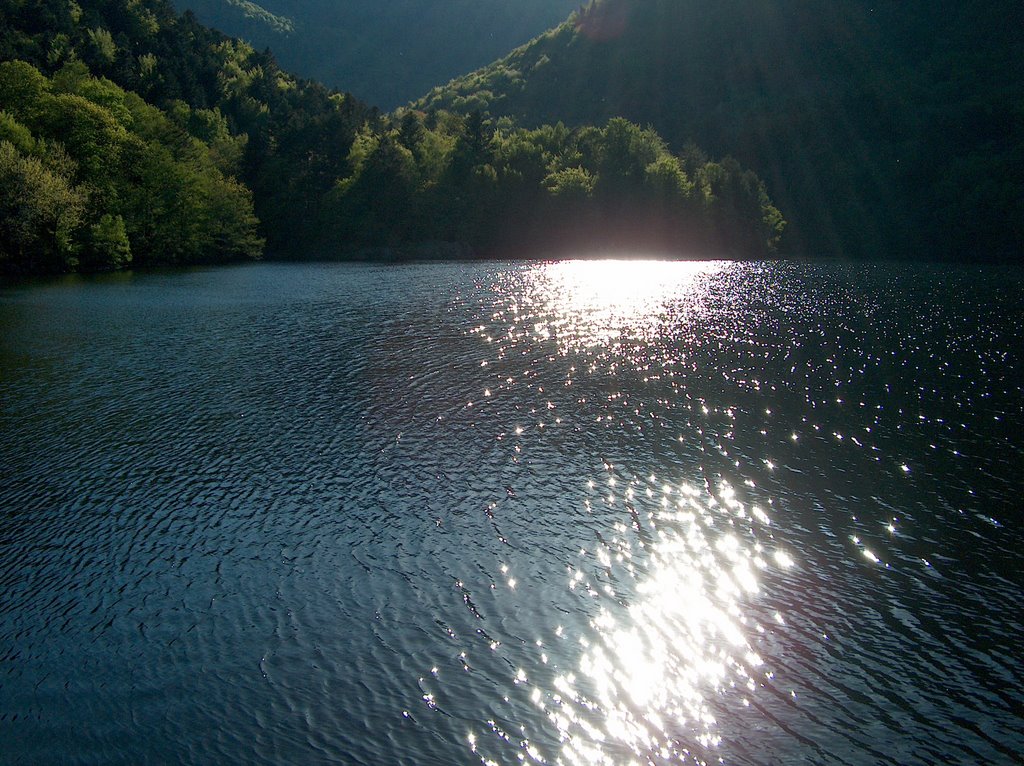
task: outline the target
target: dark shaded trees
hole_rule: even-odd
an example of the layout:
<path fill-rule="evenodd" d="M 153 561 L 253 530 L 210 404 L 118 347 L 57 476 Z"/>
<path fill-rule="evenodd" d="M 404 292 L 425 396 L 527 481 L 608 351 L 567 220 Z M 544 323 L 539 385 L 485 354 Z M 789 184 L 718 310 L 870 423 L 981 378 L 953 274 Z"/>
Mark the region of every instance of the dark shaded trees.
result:
<path fill-rule="evenodd" d="M 985 4 L 908 1 L 885 3 L 845 0 L 819 4 L 786 0 L 598 0 L 564 24 L 488 66 L 435 89 L 413 104 L 420 109 L 480 110 L 493 119 L 509 118 L 526 127 L 561 121 L 580 127 L 618 116 L 652 126 L 677 150 L 692 140 L 719 156 L 729 154 L 757 173 L 790 221 L 784 246 L 803 255 L 871 258 L 1020 259 L 1024 246 L 1024 74 L 1024 25 L 1018 0 L 993 0 Z"/>
<path fill-rule="evenodd" d="M 759 179 L 730 158 L 719 164 L 702 159 L 687 174 L 683 159 L 671 153 L 655 132 L 617 118 L 604 127 L 570 130 L 561 125 L 526 130 L 506 124 L 497 127 L 477 113 L 462 118 L 446 113 L 422 116 L 406 111 L 377 130 L 365 129 L 354 142 L 348 158 L 352 174 L 336 183 L 325 209 L 325 221 L 335 241 L 367 245 L 392 245 L 433 240 L 466 242 L 482 252 L 528 253 L 532 250 L 585 245 L 602 247 L 647 245 L 673 249 L 684 247 L 737 256 L 767 255 L 773 253 L 784 225 L 780 212 L 772 206 Z"/>

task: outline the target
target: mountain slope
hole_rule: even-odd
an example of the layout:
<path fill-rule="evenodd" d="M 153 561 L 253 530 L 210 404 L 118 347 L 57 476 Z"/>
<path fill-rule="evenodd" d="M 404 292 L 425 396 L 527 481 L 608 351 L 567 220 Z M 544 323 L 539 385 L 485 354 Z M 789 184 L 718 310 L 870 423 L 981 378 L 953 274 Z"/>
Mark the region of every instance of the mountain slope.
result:
<path fill-rule="evenodd" d="M 359 129 L 379 118 L 377 111 L 314 83 L 298 80 L 279 69 L 273 58 L 199 24 L 191 13 L 178 17 L 164 0 L 0 0 L 0 146 L 6 142 L 0 176 L 0 271 L 31 272 L 124 267 L 130 261 L 136 265 L 196 263 L 257 255 L 262 245 L 254 228 L 260 223 L 272 247 L 295 240 L 295 232 L 314 225 L 320 200 L 346 170 L 347 153 Z M 30 205 L 21 204 L 21 189 L 32 192 Z M 75 217 L 60 213 L 60 208 L 81 210 Z M 288 227 L 267 224 L 284 220 Z"/>
<path fill-rule="evenodd" d="M 584 8 L 564 24 L 486 68 L 457 79 L 416 102 L 419 108 L 479 109 L 494 117 L 508 115 L 526 124 L 564 120 L 572 124 L 601 121 L 616 114 L 654 127 L 676 148 L 692 140 L 716 154 L 731 153 L 765 179 L 770 193 L 791 221 L 789 248 L 801 253 L 859 257 L 1020 258 L 1024 243 L 1024 33 L 1020 3 L 1000 0 L 984 4 L 906 0 L 897 4 L 840 0 L 828 4 L 793 0 L 608 0 Z"/>
<path fill-rule="evenodd" d="M 200 25 L 192 13 L 177 16 L 164 0 L 0 0 L 0 272 L 30 273 L 123 268 L 128 265 L 187 264 L 258 256 L 264 240 L 277 257 L 346 256 L 370 249 L 443 242 L 460 244 L 458 250 L 521 256 L 596 245 L 756 257 L 774 253 L 784 222 L 758 177 L 732 160 L 712 161 L 695 148 L 674 154 L 654 131 L 620 119 L 571 131 L 560 125 L 535 130 L 437 111 L 384 115 L 353 98 L 282 72 L 271 55 Z"/>
<path fill-rule="evenodd" d="M 388 109 L 410 100 L 432 86 L 484 64 L 562 20 L 577 6 L 576 0 L 400 0 L 384 3 L 358 0 L 262 0 L 258 4 L 249 0 L 174 0 L 180 8 L 193 10 L 201 21 L 252 43 L 258 49 L 270 47 L 285 68 L 350 92 L 364 100 Z"/>

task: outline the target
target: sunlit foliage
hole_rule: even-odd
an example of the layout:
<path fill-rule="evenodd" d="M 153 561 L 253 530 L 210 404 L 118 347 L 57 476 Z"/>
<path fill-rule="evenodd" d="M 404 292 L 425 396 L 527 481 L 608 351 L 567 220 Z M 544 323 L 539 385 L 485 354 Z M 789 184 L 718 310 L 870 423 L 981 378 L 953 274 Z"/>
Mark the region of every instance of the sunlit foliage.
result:
<path fill-rule="evenodd" d="M 81 61 L 68 62 L 49 79 L 28 63 L 15 61 L 0 63 L 0 137 L 4 138 L 0 168 L 3 190 L 3 230 L 0 236 L 0 261 L 6 271 L 114 270 L 132 263 L 189 263 L 258 256 L 262 247 L 248 189 L 222 172 L 211 147 L 173 123 L 166 114 L 104 78 L 94 78 Z"/>

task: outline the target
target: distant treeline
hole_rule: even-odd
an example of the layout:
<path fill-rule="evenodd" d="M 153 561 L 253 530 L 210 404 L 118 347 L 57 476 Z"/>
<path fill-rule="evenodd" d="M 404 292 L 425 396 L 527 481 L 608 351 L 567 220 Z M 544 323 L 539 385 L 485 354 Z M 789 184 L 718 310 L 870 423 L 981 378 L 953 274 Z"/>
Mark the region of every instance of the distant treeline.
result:
<path fill-rule="evenodd" d="M 781 214 L 772 206 L 760 180 L 733 161 L 711 162 L 695 147 L 680 157 L 671 153 L 657 133 L 616 117 L 603 126 L 570 130 L 560 124 L 529 130 L 514 127 L 509 120 L 492 126 L 475 113 L 463 118 L 444 112 L 427 114 L 407 111 L 397 117 L 363 127 L 348 155 L 350 175 L 336 183 L 322 202 L 323 218 L 307 236 L 314 242 L 319 231 L 328 246 L 339 243 L 371 244 L 436 240 L 466 242 L 485 251 L 524 252 L 524 248 L 554 248 L 567 245 L 640 245 L 701 248 L 705 252 L 757 255 L 773 252 L 783 226 Z"/>
<path fill-rule="evenodd" d="M 654 131 L 620 119 L 570 130 L 559 124 L 524 130 L 507 119 L 491 122 L 474 113 L 463 116 L 437 110 L 383 114 L 355 99 L 280 71 L 272 56 L 201 26 L 189 13 L 179 17 L 161 0 L 0 0 L 0 270 L 25 273 L 115 269 L 129 265 L 186 264 L 259 257 L 265 244 L 276 256 L 343 255 L 361 248 L 433 241 L 463 242 L 479 253 L 515 252 L 515 248 L 604 243 L 689 247 L 751 257 L 773 252 L 784 223 L 758 178 L 731 159 L 712 163 L 694 146 L 674 155 Z"/>

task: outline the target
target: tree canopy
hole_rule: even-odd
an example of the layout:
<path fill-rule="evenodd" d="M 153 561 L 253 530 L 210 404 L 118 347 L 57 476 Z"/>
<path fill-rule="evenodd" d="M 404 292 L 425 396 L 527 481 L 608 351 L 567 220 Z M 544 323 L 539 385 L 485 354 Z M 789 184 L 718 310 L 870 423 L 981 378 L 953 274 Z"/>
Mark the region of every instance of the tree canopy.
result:
<path fill-rule="evenodd" d="M 222 171 L 210 146 L 173 123 L 164 113 L 106 79 L 92 77 L 82 62 L 67 63 L 49 79 L 25 61 L 0 62 L 0 179 L 0 205 L 3 211 L 0 238 L 0 261 L 6 271 L 114 270 L 131 264 L 183 264 L 259 256 L 262 247 L 249 189 Z"/>
<path fill-rule="evenodd" d="M 0 0 L 0 179 L 1 183 L 0 269 L 19 272 L 115 269 L 129 265 L 184 264 L 258 257 L 265 246 L 275 256 L 352 255 L 361 249 L 438 241 L 460 243 L 483 255 L 583 245 L 653 245 L 745 256 L 770 255 L 777 246 L 784 223 L 760 180 L 733 160 L 710 161 L 696 149 L 674 154 L 655 130 L 621 118 L 570 128 L 558 122 L 527 129 L 476 111 L 402 109 L 386 115 L 356 99 L 281 71 L 272 55 L 202 26 L 188 13 L 178 17 L 163 0 Z"/>

